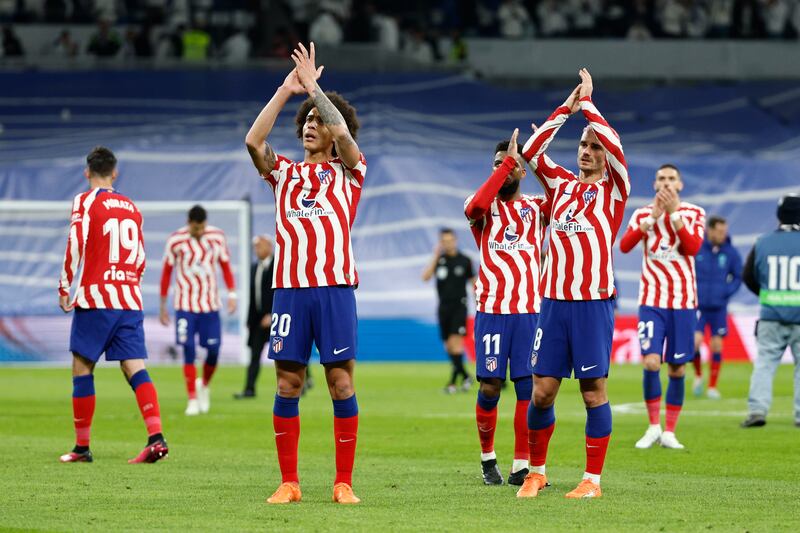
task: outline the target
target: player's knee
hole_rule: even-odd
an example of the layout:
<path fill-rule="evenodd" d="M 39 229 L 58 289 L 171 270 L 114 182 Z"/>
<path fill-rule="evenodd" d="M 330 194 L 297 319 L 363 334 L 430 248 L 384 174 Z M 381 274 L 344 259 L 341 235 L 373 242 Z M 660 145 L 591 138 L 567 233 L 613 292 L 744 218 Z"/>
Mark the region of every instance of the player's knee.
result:
<path fill-rule="evenodd" d="M 502 380 L 495 378 L 482 378 L 480 382 L 480 391 L 485 397 L 490 398 L 495 398 L 500 396 L 502 387 Z"/>
<path fill-rule="evenodd" d="M 533 392 L 533 400 L 535 407 L 542 409 L 547 408 L 554 404 L 555 396 L 555 391 L 548 390 L 544 387 L 536 387 Z"/>
<path fill-rule="evenodd" d="M 299 396 L 302 390 L 303 382 L 303 378 L 299 373 L 289 372 L 283 372 L 278 376 L 277 387 L 279 396 L 290 398 Z"/>
<path fill-rule="evenodd" d="M 661 362 L 660 357 L 655 354 L 649 354 L 644 356 L 643 361 L 643 365 L 646 370 L 651 371 L 656 371 L 660 370 Z"/>
<path fill-rule="evenodd" d="M 584 403 L 587 408 L 593 408 L 608 402 L 606 391 L 598 389 L 599 390 L 590 390 L 582 391 L 582 395 Z"/>
<path fill-rule="evenodd" d="M 352 396 L 355 392 L 351 380 L 347 379 L 338 379 L 329 385 L 329 389 L 332 399 L 337 400 L 344 400 Z"/>
<path fill-rule="evenodd" d="M 718 336 L 714 336 L 711 340 L 711 346 L 712 352 L 717 353 L 721 352 L 722 348 L 723 340 L 722 342 L 722 337 Z"/>
<path fill-rule="evenodd" d="M 685 373 L 685 365 L 674 365 L 670 364 L 669 367 L 668 374 L 670 378 L 679 378 L 684 377 Z"/>

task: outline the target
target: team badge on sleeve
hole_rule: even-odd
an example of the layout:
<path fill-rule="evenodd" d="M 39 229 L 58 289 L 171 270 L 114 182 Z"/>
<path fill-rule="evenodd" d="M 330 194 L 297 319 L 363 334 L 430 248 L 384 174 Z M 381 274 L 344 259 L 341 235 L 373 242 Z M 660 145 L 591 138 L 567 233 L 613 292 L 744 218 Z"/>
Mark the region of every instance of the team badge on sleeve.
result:
<path fill-rule="evenodd" d="M 486 370 L 490 372 L 494 372 L 497 368 L 497 358 L 495 357 L 488 357 L 486 360 Z"/>
<path fill-rule="evenodd" d="M 283 339 L 280 337 L 276 337 L 272 339 L 272 349 L 273 353 L 278 353 L 282 350 L 283 346 Z"/>

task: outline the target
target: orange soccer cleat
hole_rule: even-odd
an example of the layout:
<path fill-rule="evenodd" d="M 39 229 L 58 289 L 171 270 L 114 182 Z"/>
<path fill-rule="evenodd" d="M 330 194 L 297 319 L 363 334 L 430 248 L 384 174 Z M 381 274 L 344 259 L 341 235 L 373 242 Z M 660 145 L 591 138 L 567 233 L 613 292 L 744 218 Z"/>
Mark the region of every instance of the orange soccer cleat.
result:
<path fill-rule="evenodd" d="M 600 486 L 588 479 L 584 479 L 574 490 L 566 494 L 566 498 L 576 499 L 581 498 L 598 498 L 602 496 L 602 492 Z"/>
<path fill-rule="evenodd" d="M 361 501 L 353 492 L 353 490 L 351 486 L 345 483 L 338 483 L 334 485 L 333 492 L 333 501 L 337 503 L 346 504 L 356 504 Z"/>
<path fill-rule="evenodd" d="M 283 482 L 277 489 L 266 501 L 271 504 L 282 504 L 301 501 L 302 495 L 300 488 L 299 483 L 295 482 Z"/>
<path fill-rule="evenodd" d="M 537 497 L 540 490 L 549 485 L 546 476 L 542 474 L 531 472 L 525 478 L 521 488 L 517 491 L 516 496 L 519 498 L 530 498 Z"/>

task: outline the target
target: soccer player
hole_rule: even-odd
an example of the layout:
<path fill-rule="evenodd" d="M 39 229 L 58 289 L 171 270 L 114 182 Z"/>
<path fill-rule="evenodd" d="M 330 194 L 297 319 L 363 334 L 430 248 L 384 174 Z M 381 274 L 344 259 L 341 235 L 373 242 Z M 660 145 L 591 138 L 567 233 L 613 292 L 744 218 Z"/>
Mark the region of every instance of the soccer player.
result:
<path fill-rule="evenodd" d="M 187 225 L 172 233 L 166 242 L 160 287 L 160 322 L 165 326 L 169 324 L 169 315 L 167 309 L 167 297 L 172 271 L 176 269 L 176 280 L 174 298 L 176 342 L 183 347 L 184 364 L 183 369 L 189 401 L 184 414 L 191 416 L 209 412 L 210 405 L 210 382 L 217 366 L 221 340 L 220 299 L 218 288 L 216 266 L 220 267 L 228 293 L 227 308 L 230 315 L 236 311 L 237 298 L 229 254 L 224 233 L 221 229 L 207 225 L 207 211 L 199 204 L 189 209 Z M 207 351 L 201 380 L 196 377 L 195 359 L 196 355 L 195 337 Z"/>
<path fill-rule="evenodd" d="M 464 337 L 466 333 L 467 305 L 466 285 L 474 283 L 474 274 L 471 260 L 459 251 L 455 232 L 449 228 L 443 228 L 440 233 L 440 242 L 435 248 L 432 260 L 423 272 L 422 279 L 427 282 L 435 275 L 437 292 L 439 300 L 438 317 L 441 337 L 451 362 L 452 370 L 450 379 L 444 390 L 449 395 L 457 392 L 457 378 L 462 377 L 461 387 L 465 392 L 472 386 L 472 380 L 464 365 Z"/>
<path fill-rule="evenodd" d="M 710 329 L 711 336 L 710 343 L 712 354 L 710 369 L 709 387 L 707 391 L 708 398 L 719 399 L 721 396 L 717 388 L 717 384 L 722 362 L 722 351 L 723 339 L 727 334 L 727 307 L 729 299 L 736 293 L 742 282 L 742 258 L 731 242 L 728 232 L 728 225 L 724 217 L 712 216 L 708 218 L 706 238 L 695 259 L 698 291 L 698 317 L 695 338 L 695 352 L 694 361 L 695 375 L 693 390 L 696 397 L 702 395 L 703 388 L 702 367 L 699 350 L 704 338 L 706 326 Z"/>
<path fill-rule="evenodd" d="M 642 274 L 640 282 L 638 331 L 643 363 L 643 391 L 650 424 L 643 437 L 636 442 L 636 448 L 648 448 L 657 443 L 666 448 L 679 449 L 685 448 L 675 437 L 675 430 L 684 399 L 685 381 L 685 365 L 694 358 L 694 333 L 696 325 L 697 294 L 694 257 L 702 245 L 705 228 L 705 211 L 694 204 L 681 201 L 679 195 L 684 186 L 677 166 L 665 163 L 657 170 L 654 183 L 656 194 L 652 203 L 635 211 L 630 220 L 627 231 L 619 243 L 622 253 L 629 253 L 641 240 L 643 248 Z M 669 382 L 666 397 L 666 422 L 663 433 L 660 422 L 660 409 L 662 390 L 659 372 L 663 359 L 668 365 Z"/>
<path fill-rule="evenodd" d="M 545 197 L 522 194 L 519 184 L 526 174 L 525 164 L 517 144 L 518 130 L 514 130 L 510 140 L 497 143 L 493 160 L 493 172 L 487 180 L 465 203 L 465 212 L 480 251 L 480 265 L 478 281 L 475 285 L 477 308 L 475 323 L 476 355 L 476 374 L 480 382 L 476 408 L 476 418 L 481 449 L 481 464 L 484 484 L 499 485 L 503 483 L 494 448 L 494 438 L 498 413 L 497 406 L 508 371 L 516 392 L 514 423 L 515 440 L 514 457 L 508 481 L 510 485 L 521 485 L 529 471 L 527 414 L 533 390 L 533 381 L 528 364 L 540 303 L 538 287 L 544 226 Z"/>
<path fill-rule="evenodd" d="M 550 221 L 549 246 L 544 264 L 541 286 L 542 303 L 531 352 L 531 369 L 534 376 L 534 395 L 528 414 L 530 471 L 516 496 L 535 497 L 547 484 L 545 463 L 548 446 L 555 424 L 554 404 L 562 379 L 573 374 L 578 379 L 587 414 L 586 427 L 586 469 L 582 480 L 575 490 L 566 494 L 568 498 L 601 497 L 600 479 L 612 428 L 611 412 L 606 389 L 613 333 L 614 278 L 612 264 L 612 245 L 621 224 L 630 187 L 626 163 L 619 137 L 592 102 L 592 79 L 587 69 L 580 69 L 581 83 L 524 145 L 523 157 L 530 162 L 550 201 L 549 213 L 545 213 Z M 577 151 L 578 176 L 554 163 L 544 153 L 555 134 L 571 114 L 580 110 L 589 123 L 583 131 Z"/>
<path fill-rule="evenodd" d="M 336 465 L 333 501 L 352 505 L 360 501 L 352 491 L 352 474 L 358 431 L 358 407 L 353 384 L 353 374 L 357 349 L 356 330 L 357 320 L 354 290 L 358 283 L 351 238 L 351 232 L 367 167 L 355 139 L 359 126 L 355 109 L 337 93 L 323 91 L 317 82 L 323 67 L 316 68 L 315 49 L 312 42 L 308 50 L 300 43 L 291 55 L 296 65 L 255 120 L 245 140 L 254 165 L 276 196 L 276 245 L 273 314 L 268 356 L 275 361 L 278 391 L 275 397 L 273 423 L 282 483 L 267 502 L 286 503 L 301 500 L 298 472 L 299 402 L 313 341 L 317 345 L 333 404 Z M 276 153 L 266 140 L 280 111 L 292 96 L 308 93 L 295 118 L 296 130 L 304 151 L 303 161 L 296 162 Z"/>
<path fill-rule="evenodd" d="M 143 362 L 147 357 L 144 339 L 141 284 L 145 261 L 141 214 L 133 202 L 113 189 L 113 184 L 118 175 L 116 158 L 109 148 L 98 146 L 88 153 L 85 174 L 91 189 L 74 197 L 69 233 L 59 287 L 59 305 L 66 314 L 74 309 L 69 349 L 72 353 L 73 407 L 76 444 L 72 451 L 61 456 L 60 462 L 93 462 L 93 457 L 89 447 L 91 426 L 96 403 L 93 373 L 96 363 L 104 353 L 107 360 L 120 362 L 121 370 L 133 390 L 148 433 L 148 443 L 141 453 L 128 463 L 152 463 L 168 456 L 168 447 L 163 435 L 157 393 Z M 70 299 L 70 289 L 82 263 L 74 297 Z"/>

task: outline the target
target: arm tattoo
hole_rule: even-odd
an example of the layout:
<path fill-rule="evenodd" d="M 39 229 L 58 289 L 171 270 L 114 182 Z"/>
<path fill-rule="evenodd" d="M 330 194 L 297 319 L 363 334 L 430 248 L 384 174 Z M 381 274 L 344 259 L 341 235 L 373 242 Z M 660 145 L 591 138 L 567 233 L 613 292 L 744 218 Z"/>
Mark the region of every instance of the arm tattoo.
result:
<path fill-rule="evenodd" d="M 345 120 L 339 111 L 324 93 L 317 83 L 313 99 L 323 121 L 327 125 L 341 125 L 345 124 Z"/>
<path fill-rule="evenodd" d="M 269 143 L 265 141 L 264 161 L 268 171 L 272 170 L 275 164 L 276 160 L 276 155 L 274 151 Z"/>

